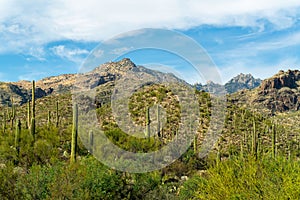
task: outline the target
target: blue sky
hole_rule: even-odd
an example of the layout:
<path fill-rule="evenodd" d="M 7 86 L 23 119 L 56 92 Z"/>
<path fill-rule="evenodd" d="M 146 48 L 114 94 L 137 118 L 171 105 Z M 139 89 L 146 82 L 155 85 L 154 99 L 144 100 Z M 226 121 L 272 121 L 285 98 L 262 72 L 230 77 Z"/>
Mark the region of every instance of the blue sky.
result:
<path fill-rule="evenodd" d="M 38 1 L 30 1 L 22 2 L 14 0 L 0 0 L 0 81 L 11 81 L 39 79 L 48 76 L 66 73 L 76 73 L 84 60 L 95 47 L 112 37 L 128 31 L 144 28 L 161 28 L 176 31 L 187 35 L 199 43 L 206 51 L 218 68 L 224 82 L 228 81 L 232 77 L 240 73 L 252 73 L 255 77 L 266 78 L 276 73 L 281 69 L 299 69 L 300 57 L 300 2 L 295 0 L 266 0 L 262 1 L 254 0 L 214 0 L 210 1 L 188 0 L 143 1 L 139 0 L 125 1 L 112 0 L 106 1 L 87 0 L 83 5 L 81 1 L 69 1 L 55 0 L 47 3 Z M 166 64 L 161 56 L 156 56 L 154 52 L 148 51 L 143 56 L 143 51 L 132 56 L 132 60 L 138 64 L 145 65 L 149 63 Z M 181 70 L 186 70 L 183 64 Z M 167 65 L 173 65 L 170 61 Z"/>

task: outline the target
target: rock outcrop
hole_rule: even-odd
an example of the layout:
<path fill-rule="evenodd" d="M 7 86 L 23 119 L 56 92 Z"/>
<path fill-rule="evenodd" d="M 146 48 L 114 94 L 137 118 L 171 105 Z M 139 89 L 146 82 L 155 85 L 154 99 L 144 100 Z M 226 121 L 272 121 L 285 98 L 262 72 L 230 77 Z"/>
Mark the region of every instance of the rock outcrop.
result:
<path fill-rule="evenodd" d="M 261 83 L 261 79 L 257 79 L 255 78 L 250 74 L 244 74 L 242 73 L 237 76 L 233 78 L 225 84 L 226 91 L 229 93 L 233 93 L 244 89 L 252 89 L 258 87 Z"/>
<path fill-rule="evenodd" d="M 259 87 L 252 91 L 248 91 L 238 92 L 237 94 L 233 95 L 231 100 L 239 104 L 246 105 L 244 106 L 255 108 L 257 111 L 271 114 L 273 115 L 279 112 L 280 113 L 290 111 L 300 111 L 300 70 L 289 70 L 285 72 L 281 70 L 276 74 L 270 78 L 263 80 Z"/>
<path fill-rule="evenodd" d="M 285 72 L 281 70 L 278 74 L 275 75 L 269 79 L 263 81 L 260 88 L 262 89 L 260 90 L 266 91 L 274 89 L 280 89 L 284 87 L 290 88 L 292 88 L 290 89 L 299 87 L 299 83 L 296 83 L 300 81 L 300 71 L 298 70 L 289 70 L 286 72 Z"/>

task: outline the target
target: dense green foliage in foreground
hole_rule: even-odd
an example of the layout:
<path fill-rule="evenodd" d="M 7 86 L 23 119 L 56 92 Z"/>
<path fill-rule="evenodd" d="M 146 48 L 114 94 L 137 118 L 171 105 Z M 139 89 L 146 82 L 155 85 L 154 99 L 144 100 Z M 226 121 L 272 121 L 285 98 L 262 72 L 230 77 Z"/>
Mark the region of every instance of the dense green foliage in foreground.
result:
<path fill-rule="evenodd" d="M 283 157 L 279 157 L 275 160 L 272 158 L 268 158 L 258 161 L 250 157 L 241 159 L 240 157 L 233 157 L 216 165 L 210 166 L 208 170 L 200 174 L 196 172 L 191 178 L 186 181 L 172 181 L 165 179 L 159 171 L 142 174 L 131 174 L 115 171 L 104 166 L 92 157 L 86 157 L 79 162 L 71 166 L 63 162 L 59 162 L 49 165 L 41 165 L 35 164 L 30 167 L 27 172 L 23 172 L 21 168 L 15 168 L 12 163 L 0 169 L 0 198 L 3 199 L 217 199 L 299 199 L 300 195 L 300 162 L 287 160 Z"/>
<path fill-rule="evenodd" d="M 203 178 L 203 176 L 196 175 L 184 183 L 180 193 L 181 199 L 217 199 L 215 200 L 224 199 L 268 199 L 272 200 L 277 199 L 300 199 L 300 161 L 287 160 L 283 157 L 279 157 L 275 160 L 267 157 L 261 160 L 256 160 L 251 157 L 241 159 L 240 157 L 234 157 L 216 166 L 210 167 Z"/>

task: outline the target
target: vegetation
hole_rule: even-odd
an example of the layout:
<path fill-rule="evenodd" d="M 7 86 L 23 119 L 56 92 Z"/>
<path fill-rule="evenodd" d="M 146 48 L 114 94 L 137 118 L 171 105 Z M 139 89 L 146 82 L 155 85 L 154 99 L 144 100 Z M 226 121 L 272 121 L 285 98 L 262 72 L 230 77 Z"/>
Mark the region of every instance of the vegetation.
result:
<path fill-rule="evenodd" d="M 71 103 L 71 94 L 62 94 L 38 99 L 34 98 L 35 87 L 33 82 L 31 103 L 20 106 L 1 107 L 0 119 L 2 126 L 0 133 L 0 199 L 185 199 L 300 199 L 300 134 L 298 129 L 293 132 L 290 126 L 280 123 L 281 118 L 264 116 L 228 102 L 225 125 L 220 139 L 210 154 L 204 158 L 199 158 L 198 154 L 201 149 L 201 145 L 209 127 L 211 105 L 210 94 L 203 92 L 195 92 L 199 100 L 200 124 L 197 134 L 188 151 L 172 164 L 164 169 L 142 174 L 131 174 L 111 169 L 103 165 L 92 156 L 95 134 L 92 130 L 88 132 L 89 147 L 87 150 L 77 138 L 78 106 Z M 130 112 L 135 123 L 145 127 L 146 139 L 129 136 L 118 127 L 112 116 L 111 108 L 109 103 L 104 104 L 97 108 L 98 118 L 107 137 L 115 144 L 126 150 L 134 152 L 147 152 L 157 150 L 177 136 L 177 130 L 180 123 L 180 108 L 177 97 L 167 88 L 159 85 L 146 86 L 132 96 L 129 106 Z M 150 137 L 150 124 L 156 120 L 154 137 Z M 296 112 L 292 116 L 300 114 Z"/>

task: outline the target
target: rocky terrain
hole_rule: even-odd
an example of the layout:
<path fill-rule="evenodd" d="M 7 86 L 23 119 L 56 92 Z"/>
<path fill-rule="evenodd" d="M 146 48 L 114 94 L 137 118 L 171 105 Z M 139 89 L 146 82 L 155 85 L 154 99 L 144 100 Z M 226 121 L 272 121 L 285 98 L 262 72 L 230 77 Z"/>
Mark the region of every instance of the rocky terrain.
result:
<path fill-rule="evenodd" d="M 230 94 L 234 93 L 241 90 L 248 89 L 252 89 L 258 87 L 261 83 L 261 79 L 257 79 L 255 78 L 250 74 L 246 74 L 240 73 L 240 74 L 230 80 L 224 85 L 227 92 Z M 204 85 L 200 84 L 196 84 L 195 86 L 197 89 L 198 90 L 209 91 L 211 92 L 220 88 L 221 88 L 221 85 L 213 82 L 211 81 L 208 82 L 208 83 Z"/>
<path fill-rule="evenodd" d="M 241 90 L 246 89 L 252 89 L 258 87 L 261 83 L 262 81 L 263 80 L 254 78 L 251 74 L 242 74 L 242 73 L 237 76 L 233 78 L 225 84 L 226 91 L 229 93 L 234 93 Z"/>
<path fill-rule="evenodd" d="M 261 111 L 261 112 L 265 112 L 273 115 L 277 113 L 281 113 L 287 111 L 300 111 L 300 71 L 296 70 L 289 70 L 285 72 L 280 71 L 276 74 L 270 78 L 262 81 L 261 85 L 257 88 L 251 91 L 240 91 L 233 95 L 232 96 L 232 101 L 244 106 L 249 106 Z"/>

